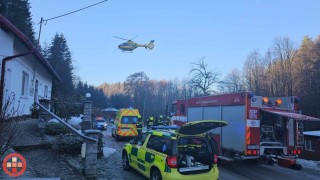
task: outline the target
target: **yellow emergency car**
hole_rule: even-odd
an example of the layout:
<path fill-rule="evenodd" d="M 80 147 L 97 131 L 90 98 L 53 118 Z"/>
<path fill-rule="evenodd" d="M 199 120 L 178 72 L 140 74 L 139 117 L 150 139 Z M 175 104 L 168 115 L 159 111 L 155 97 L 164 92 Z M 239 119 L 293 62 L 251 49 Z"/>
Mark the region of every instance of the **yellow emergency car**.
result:
<path fill-rule="evenodd" d="M 185 123 L 183 126 L 175 131 L 165 130 L 150 130 L 126 144 L 122 152 L 122 162 L 124 170 L 134 169 L 146 177 L 153 180 L 182 179 L 218 179 L 219 173 L 217 166 L 217 149 L 215 141 L 208 136 L 206 132 L 214 128 L 226 126 L 227 122 L 223 121 L 207 120 Z"/>
<path fill-rule="evenodd" d="M 138 117 L 140 117 L 140 115 L 138 109 L 134 109 L 128 108 L 130 109 L 121 109 L 117 112 L 115 121 L 114 122 L 112 125 L 112 137 L 116 137 L 115 138 L 117 141 L 122 138 L 134 138 L 138 136 L 138 133 L 136 124 L 138 121 Z"/>

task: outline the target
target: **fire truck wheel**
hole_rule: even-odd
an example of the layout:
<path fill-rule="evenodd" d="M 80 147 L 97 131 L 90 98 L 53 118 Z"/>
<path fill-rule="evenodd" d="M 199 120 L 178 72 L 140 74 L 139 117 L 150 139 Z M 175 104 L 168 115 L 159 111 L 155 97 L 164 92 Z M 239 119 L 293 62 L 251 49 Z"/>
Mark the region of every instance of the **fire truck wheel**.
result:
<path fill-rule="evenodd" d="M 298 164 L 294 164 L 293 163 L 292 168 L 296 170 L 301 170 L 302 169 L 302 165 Z"/>

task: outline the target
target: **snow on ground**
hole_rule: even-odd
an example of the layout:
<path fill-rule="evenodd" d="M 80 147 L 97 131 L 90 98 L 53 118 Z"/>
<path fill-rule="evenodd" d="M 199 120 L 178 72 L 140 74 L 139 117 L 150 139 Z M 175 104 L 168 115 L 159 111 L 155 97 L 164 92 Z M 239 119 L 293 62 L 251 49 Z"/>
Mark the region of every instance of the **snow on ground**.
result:
<path fill-rule="evenodd" d="M 83 115 L 81 115 L 78 117 L 72 116 L 68 122 L 68 124 L 73 125 L 77 125 L 81 123 L 82 121 L 82 119 Z M 49 120 L 48 123 L 51 123 L 49 122 L 54 123 L 59 123 L 59 121 L 58 120 L 53 118 L 54 119 Z"/>
<path fill-rule="evenodd" d="M 71 125 L 77 125 L 81 123 L 82 121 L 82 116 L 84 115 L 80 115 L 80 117 L 78 117 L 72 116 L 70 120 L 67 122 Z"/>
<path fill-rule="evenodd" d="M 316 161 L 301 159 L 297 159 L 297 163 L 302 165 L 303 169 L 304 167 L 307 168 L 315 170 L 319 170 L 320 172 L 320 161 Z"/>
<path fill-rule="evenodd" d="M 60 122 L 56 119 L 52 119 L 47 122 L 49 123 L 58 123 Z"/>
<path fill-rule="evenodd" d="M 116 149 L 112 148 L 104 147 L 103 148 L 104 157 L 109 157 L 111 155 L 116 153 Z"/>

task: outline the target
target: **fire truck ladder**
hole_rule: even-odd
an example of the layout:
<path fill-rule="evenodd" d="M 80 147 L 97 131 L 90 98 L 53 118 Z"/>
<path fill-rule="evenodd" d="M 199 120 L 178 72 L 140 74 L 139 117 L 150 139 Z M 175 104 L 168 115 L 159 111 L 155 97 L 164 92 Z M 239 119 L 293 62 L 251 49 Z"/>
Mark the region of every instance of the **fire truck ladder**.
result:
<path fill-rule="evenodd" d="M 303 129 L 303 120 L 298 120 L 297 123 L 297 146 L 299 146 L 303 147 L 304 142 Z"/>

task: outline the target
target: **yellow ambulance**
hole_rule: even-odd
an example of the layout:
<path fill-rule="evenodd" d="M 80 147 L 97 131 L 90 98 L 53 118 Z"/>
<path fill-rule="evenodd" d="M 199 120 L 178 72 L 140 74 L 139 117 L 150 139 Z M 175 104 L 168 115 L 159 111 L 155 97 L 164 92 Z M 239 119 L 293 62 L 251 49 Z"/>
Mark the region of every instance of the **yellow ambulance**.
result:
<path fill-rule="evenodd" d="M 138 136 L 137 126 L 136 125 L 138 121 L 138 117 L 140 117 L 140 115 L 138 109 L 134 109 L 131 108 L 127 109 L 120 109 L 117 113 L 116 118 L 112 126 L 112 137 L 114 137 L 117 141 L 121 139 L 122 138 L 133 138 Z"/>

